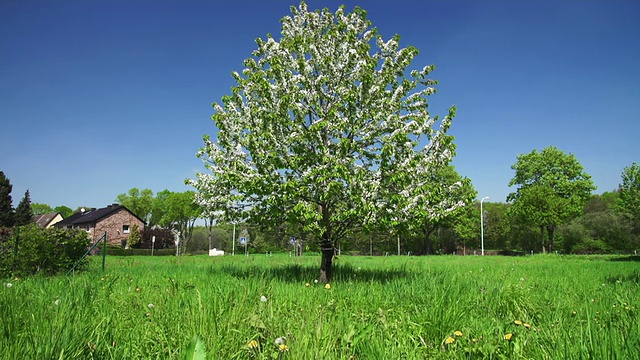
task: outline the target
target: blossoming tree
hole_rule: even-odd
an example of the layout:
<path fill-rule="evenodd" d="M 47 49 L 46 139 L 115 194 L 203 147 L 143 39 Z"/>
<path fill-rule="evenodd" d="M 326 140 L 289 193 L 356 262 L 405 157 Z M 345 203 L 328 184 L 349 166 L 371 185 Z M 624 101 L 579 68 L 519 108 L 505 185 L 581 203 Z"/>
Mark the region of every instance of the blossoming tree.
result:
<path fill-rule="evenodd" d="M 198 191 L 197 200 L 204 208 L 223 211 L 226 220 L 245 219 L 254 223 L 273 224 L 285 221 L 298 224 L 314 235 L 319 242 L 322 253 L 320 281 L 330 281 L 335 243 L 357 225 L 365 226 L 373 223 L 394 225 L 406 220 L 410 209 L 421 207 L 433 217 L 441 216 L 460 204 L 433 202 L 431 189 L 436 186 L 427 175 L 450 163 L 453 156 L 453 137 L 446 133 L 455 114 L 454 106 L 444 118 L 432 117 L 428 110 L 427 97 L 435 92 L 435 81 L 428 78 L 432 65 L 416 70 L 407 69 L 418 52 L 414 47 L 399 48 L 398 35 L 385 41 L 367 19 L 365 10 L 358 8 L 347 14 L 342 6 L 334 13 L 328 10 L 309 11 L 304 1 L 282 20 L 281 38 L 256 39 L 257 49 L 244 63 L 244 71 L 231 73 L 237 83 L 221 103 L 213 103 L 215 112 L 212 118 L 218 130 L 216 140 L 204 135 L 204 146 L 198 153 L 208 171 L 189 181 Z"/>

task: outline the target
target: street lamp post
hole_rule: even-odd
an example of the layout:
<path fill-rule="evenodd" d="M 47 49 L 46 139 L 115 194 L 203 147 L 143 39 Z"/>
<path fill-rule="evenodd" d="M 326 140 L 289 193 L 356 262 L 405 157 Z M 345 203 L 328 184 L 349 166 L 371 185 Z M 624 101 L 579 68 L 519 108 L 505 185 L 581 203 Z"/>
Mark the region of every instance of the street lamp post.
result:
<path fill-rule="evenodd" d="M 484 235 L 483 216 L 483 201 L 489 199 L 488 195 L 487 197 L 482 198 L 480 203 L 481 213 L 480 211 L 481 229 L 481 253 L 483 257 L 484 255 Z"/>

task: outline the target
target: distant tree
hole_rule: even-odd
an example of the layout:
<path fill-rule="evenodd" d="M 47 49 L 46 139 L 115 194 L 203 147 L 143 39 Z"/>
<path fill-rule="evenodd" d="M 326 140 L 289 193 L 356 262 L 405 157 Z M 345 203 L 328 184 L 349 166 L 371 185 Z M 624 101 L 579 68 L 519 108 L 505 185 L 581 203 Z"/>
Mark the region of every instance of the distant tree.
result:
<path fill-rule="evenodd" d="M 12 190 L 12 186 L 9 179 L 5 176 L 4 172 L 0 171 L 0 227 L 9 227 L 13 226 L 14 222 L 14 212 L 11 195 Z"/>
<path fill-rule="evenodd" d="M 144 189 L 141 191 L 136 188 L 132 188 L 127 193 L 119 194 L 116 198 L 116 202 L 124 206 L 147 223 L 149 223 L 153 207 L 153 191 L 149 189 Z"/>
<path fill-rule="evenodd" d="M 484 234 L 485 248 L 500 250 L 516 250 L 509 240 L 510 225 L 507 213 L 510 205 L 505 203 L 491 202 L 484 202 L 484 209 L 485 214 L 484 223 Z"/>
<path fill-rule="evenodd" d="M 585 226 L 590 232 L 590 237 L 595 240 L 599 240 L 606 244 L 611 250 L 620 251 L 627 251 L 637 249 L 638 243 L 633 241 L 632 232 L 632 222 L 622 214 L 610 209 L 602 211 L 591 213 L 584 216 L 582 221 Z"/>
<path fill-rule="evenodd" d="M 347 14 L 342 6 L 334 13 L 328 10 L 308 11 L 305 2 L 291 9 L 292 15 L 282 19 L 281 38 L 256 39 L 258 49 L 245 61 L 242 73 L 232 73 L 237 85 L 232 88 L 232 95 L 222 97 L 222 105 L 214 103 L 217 141 L 204 136 L 205 145 L 198 154 L 208 170 L 191 183 L 198 191 L 198 201 L 203 206 L 222 211 L 227 219 L 244 219 L 255 224 L 276 224 L 282 220 L 299 225 L 319 242 L 321 250 L 320 281 L 327 282 L 331 279 L 334 250 L 340 241 L 346 241 L 353 229 L 364 223 L 382 225 L 394 230 L 406 223 L 409 209 L 417 205 L 436 219 L 453 208 L 430 202 L 432 183 L 427 175 L 451 162 L 454 150 L 453 138 L 447 133 L 455 113 L 453 106 L 445 118 L 431 117 L 428 108 L 428 97 L 435 92 L 435 81 L 427 77 L 434 68 L 431 64 L 419 70 L 407 69 L 419 52 L 415 47 L 399 47 L 399 35 L 385 41 L 371 25 L 364 10 L 357 8 Z"/>
<path fill-rule="evenodd" d="M 452 228 L 455 232 L 458 238 L 463 244 L 467 248 L 471 247 L 476 249 L 480 248 L 480 210 L 479 201 L 475 201 L 474 203 L 469 204 L 458 211 L 458 213 L 453 222 Z"/>
<path fill-rule="evenodd" d="M 539 152 L 535 150 L 528 154 L 519 155 L 516 162 L 511 168 L 516 171 L 514 178 L 510 181 L 509 186 L 518 186 L 517 191 L 508 195 L 507 201 L 512 201 L 513 205 L 509 210 L 517 214 L 517 218 L 523 219 L 533 225 L 540 227 L 542 235 L 545 228 L 549 237 L 548 251 L 552 253 L 554 244 L 554 232 L 557 226 L 581 214 L 584 205 L 595 188 L 589 175 L 585 173 L 582 166 L 573 154 L 566 154 L 552 145 Z"/>
<path fill-rule="evenodd" d="M 19 226 L 27 225 L 33 223 L 33 213 L 31 209 L 31 203 L 29 191 L 30 190 L 26 190 L 25 194 L 21 201 L 16 209 L 14 217 L 14 225 Z"/>
<path fill-rule="evenodd" d="M 150 219 L 147 227 L 152 227 L 155 225 L 161 225 L 162 219 L 164 218 L 167 211 L 167 198 L 172 192 L 166 189 L 165 190 L 158 192 L 152 202 L 152 207 Z"/>
<path fill-rule="evenodd" d="M 591 213 L 604 211 L 609 210 L 614 210 L 619 200 L 619 192 L 606 192 L 602 194 L 593 194 L 589 199 L 584 206 L 583 211 L 584 215 Z"/>
<path fill-rule="evenodd" d="M 619 197 L 618 206 L 622 213 L 630 219 L 633 225 L 633 230 L 635 235 L 640 235 L 640 165 L 634 162 L 632 165 L 624 168 L 622 174 L 622 181 L 619 187 Z"/>
<path fill-rule="evenodd" d="M 66 218 L 70 216 L 74 213 L 72 209 L 66 206 L 58 206 L 53 209 L 56 212 L 60 213 L 63 218 Z"/>
<path fill-rule="evenodd" d="M 179 248 L 181 255 L 186 251 L 186 247 L 192 235 L 195 222 L 201 215 L 202 209 L 199 205 L 195 203 L 195 192 L 190 191 L 184 192 L 168 192 L 164 201 L 164 214 L 160 221 L 159 225 L 170 228 L 178 232 L 180 241 Z"/>
<path fill-rule="evenodd" d="M 425 174 L 430 184 L 422 189 L 426 194 L 424 203 L 414 204 L 414 207 L 406 206 L 407 222 L 413 227 L 419 229 L 423 236 L 423 241 L 421 249 L 421 254 L 431 254 L 433 250 L 431 242 L 431 235 L 440 228 L 452 225 L 451 223 L 456 217 L 458 212 L 463 211 L 467 204 L 471 204 L 477 195 L 476 191 L 468 178 L 460 176 L 457 172 L 454 167 L 449 165 L 439 168 L 429 174 Z M 409 202 L 414 201 L 411 196 L 403 198 Z M 445 211 L 448 209 L 456 209 L 453 211 Z"/>
<path fill-rule="evenodd" d="M 54 209 L 50 206 L 46 204 L 38 203 L 31 203 L 31 209 L 34 215 L 41 215 L 54 212 Z"/>
<path fill-rule="evenodd" d="M 638 248 L 639 242 L 632 236 L 632 223 L 625 215 L 610 208 L 605 208 L 598 211 L 593 211 L 586 213 L 582 216 L 572 220 L 567 224 L 558 228 L 561 235 L 563 248 L 566 253 L 607 253 L 617 251 L 626 252 Z"/>

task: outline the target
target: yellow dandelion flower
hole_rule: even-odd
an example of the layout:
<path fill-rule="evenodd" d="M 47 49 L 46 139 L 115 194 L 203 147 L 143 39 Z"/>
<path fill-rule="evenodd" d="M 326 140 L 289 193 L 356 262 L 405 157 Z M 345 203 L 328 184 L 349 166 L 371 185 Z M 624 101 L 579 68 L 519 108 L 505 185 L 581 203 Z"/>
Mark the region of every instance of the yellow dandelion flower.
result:
<path fill-rule="evenodd" d="M 140 292 L 140 288 L 138 287 L 136 287 L 135 290 L 136 292 Z"/>
<path fill-rule="evenodd" d="M 504 337 L 505 340 L 510 341 L 512 340 L 513 336 L 513 334 L 511 333 L 507 333 Z"/>
<path fill-rule="evenodd" d="M 309 285 L 311 284 L 307 282 L 305 285 L 307 287 L 311 286 Z"/>
<path fill-rule="evenodd" d="M 248 344 L 248 347 L 251 349 L 257 349 L 259 347 L 259 343 L 254 339 L 255 340 L 251 340 Z"/>
<path fill-rule="evenodd" d="M 515 320 L 514 323 L 519 326 L 520 326 L 524 323 L 523 322 L 519 320 Z"/>
<path fill-rule="evenodd" d="M 445 339 L 445 344 L 451 344 L 455 342 L 455 339 L 452 337 L 450 336 Z"/>
<path fill-rule="evenodd" d="M 530 329 L 531 327 L 531 325 L 527 323 L 524 323 L 523 325 L 526 329 Z"/>
<path fill-rule="evenodd" d="M 279 344 L 279 351 L 281 352 L 285 352 L 289 351 L 289 347 L 285 344 L 281 344 L 280 346 Z"/>
<path fill-rule="evenodd" d="M 325 286 L 325 289 L 329 290 L 330 288 L 331 290 L 331 286 L 328 282 Z"/>
<path fill-rule="evenodd" d="M 461 331 L 458 330 L 454 332 L 454 335 L 459 337 L 464 335 L 463 334 Z"/>

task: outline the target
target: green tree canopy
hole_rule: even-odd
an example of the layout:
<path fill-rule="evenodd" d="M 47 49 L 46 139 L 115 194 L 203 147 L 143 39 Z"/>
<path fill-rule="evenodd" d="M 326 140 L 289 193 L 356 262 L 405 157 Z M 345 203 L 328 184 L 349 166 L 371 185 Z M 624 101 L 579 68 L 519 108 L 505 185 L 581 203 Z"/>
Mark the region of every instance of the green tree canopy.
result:
<path fill-rule="evenodd" d="M 124 206 L 136 215 L 142 219 L 148 224 L 150 222 L 153 205 L 154 195 L 152 190 L 148 189 L 144 189 L 141 191 L 137 188 L 132 188 L 126 193 L 119 194 L 116 198 L 115 201 Z"/>
<path fill-rule="evenodd" d="M 254 223 L 275 224 L 284 221 L 297 224 L 319 241 L 322 253 L 320 280 L 326 282 L 331 278 L 332 260 L 336 241 L 346 239 L 350 231 L 359 224 L 375 223 L 394 225 L 410 219 L 407 209 L 417 205 L 436 218 L 458 205 L 440 206 L 430 201 L 432 183 L 428 175 L 450 163 L 454 153 L 453 138 L 446 134 L 456 113 L 454 107 L 442 120 L 430 115 L 426 98 L 435 92 L 436 81 L 427 78 L 435 66 L 431 65 L 412 70 L 407 69 L 419 51 L 413 47 L 399 47 L 399 35 L 385 41 L 360 7 L 347 14 L 342 6 L 334 14 L 329 9 L 310 11 L 303 1 L 299 7 L 291 7 L 292 14 L 283 18 L 280 40 L 268 35 L 266 39 L 257 39 L 257 48 L 244 63 L 243 73 L 231 73 L 237 84 L 220 104 L 214 103 L 215 112 L 212 118 L 217 128 L 217 140 L 204 136 L 204 147 L 197 153 L 209 171 L 198 175 L 191 183 L 198 191 L 197 201 L 206 208 L 221 210 L 227 219 L 246 219 Z"/>
<path fill-rule="evenodd" d="M 166 190 L 158 193 L 154 206 L 154 216 L 156 208 L 162 214 L 158 221 L 158 225 L 172 229 L 179 233 L 180 244 L 179 245 L 179 251 L 183 254 L 192 235 L 195 222 L 200 216 L 202 212 L 202 208 L 195 202 L 195 192 L 191 191 L 179 192 L 173 192 Z"/>
<path fill-rule="evenodd" d="M 31 209 L 34 215 L 41 215 L 54 212 L 54 209 L 50 206 L 46 204 L 40 203 L 31 203 Z"/>
<path fill-rule="evenodd" d="M 632 165 L 624 168 L 622 174 L 622 181 L 619 187 L 619 191 L 618 208 L 632 221 L 635 235 L 640 235 L 640 165 L 634 162 Z"/>
<path fill-rule="evenodd" d="M 53 210 L 60 213 L 63 218 L 66 218 L 72 215 L 74 210 L 66 206 L 56 206 Z"/>
<path fill-rule="evenodd" d="M 514 178 L 510 181 L 509 186 L 518 186 L 516 192 L 509 194 L 507 201 L 512 201 L 513 205 L 510 210 L 514 216 L 542 229 L 546 228 L 549 236 L 549 252 L 553 251 L 554 231 L 557 226 L 581 214 L 584 205 L 595 188 L 589 175 L 585 173 L 582 166 L 573 154 L 567 154 L 552 145 L 539 152 L 534 149 L 531 153 L 519 155 L 516 162 L 511 168 L 516 171 Z"/>

